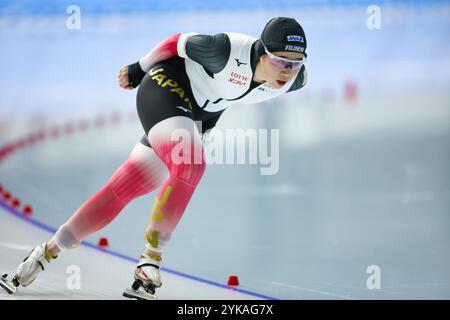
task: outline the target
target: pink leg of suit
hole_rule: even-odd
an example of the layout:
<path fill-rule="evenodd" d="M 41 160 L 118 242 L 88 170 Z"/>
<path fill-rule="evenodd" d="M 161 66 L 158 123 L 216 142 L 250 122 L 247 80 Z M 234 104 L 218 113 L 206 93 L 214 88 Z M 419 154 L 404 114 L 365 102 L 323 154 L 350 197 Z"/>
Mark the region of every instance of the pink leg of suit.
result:
<path fill-rule="evenodd" d="M 186 117 L 172 117 L 161 122 L 154 126 L 149 132 L 148 137 L 150 143 L 160 158 L 166 165 L 170 173 L 169 179 L 165 182 L 158 195 L 151 213 L 151 220 L 146 232 L 147 248 L 152 251 L 157 253 L 161 253 L 163 248 L 170 239 L 171 235 L 181 218 L 195 190 L 203 175 L 206 166 L 201 138 L 193 121 Z"/>
<path fill-rule="evenodd" d="M 138 143 L 127 160 L 119 167 L 105 186 L 81 206 L 67 222 L 59 228 L 55 236 L 56 243 L 60 249 L 71 249 L 90 235 L 110 223 L 130 201 L 144 194 L 151 192 L 163 183 L 167 176 L 167 167 L 170 174 L 158 195 L 151 214 L 151 221 L 146 231 L 146 238 L 152 251 L 159 253 L 170 238 L 172 233 L 182 216 L 192 195 L 202 176 L 205 168 L 201 138 L 193 121 L 186 117 L 173 117 L 160 122 L 151 129 L 148 136 L 152 149 Z M 173 134 L 177 132 L 182 129 L 179 133 L 184 137 L 181 145 L 178 140 L 173 140 Z"/>
<path fill-rule="evenodd" d="M 68 221 L 59 228 L 55 235 L 55 239 L 56 243 L 60 249 L 69 249 L 77 245 L 82 241 L 95 232 L 101 229 L 111 222 L 129 202 L 135 198 L 153 191 L 163 183 L 167 176 L 167 170 L 164 164 L 151 148 L 138 143 L 134 148 L 129 157 L 115 172 L 106 185 L 80 207 L 72 216 Z"/>

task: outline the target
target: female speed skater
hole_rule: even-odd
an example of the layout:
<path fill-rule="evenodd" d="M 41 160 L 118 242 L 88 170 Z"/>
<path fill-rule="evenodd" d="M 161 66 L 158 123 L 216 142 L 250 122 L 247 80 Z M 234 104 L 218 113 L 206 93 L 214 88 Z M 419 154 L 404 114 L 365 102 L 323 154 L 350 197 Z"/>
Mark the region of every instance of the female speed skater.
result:
<path fill-rule="evenodd" d="M 160 43 L 137 62 L 123 67 L 119 73 L 119 84 L 121 88 L 131 90 L 139 86 L 137 93 L 137 111 L 145 133 L 140 142 L 136 144 L 128 158 L 113 174 L 108 182 L 79 208 L 56 232 L 50 240 L 36 247 L 18 267 L 16 274 L 11 281 L 0 277 L 0 285 L 10 293 L 15 292 L 17 287 L 30 285 L 41 271 L 64 250 L 75 248 L 86 238 L 112 222 L 125 206 L 134 199 L 161 187 L 153 206 L 150 222 L 145 231 L 146 247 L 137 265 L 132 286 L 124 291 L 124 297 L 140 299 L 156 299 L 155 291 L 162 285 L 160 271 L 163 250 L 169 241 L 205 171 L 202 135 L 215 126 L 220 116 L 228 107 L 237 102 L 247 104 L 262 102 L 301 88 L 306 84 L 307 76 L 305 65 L 307 44 L 304 30 L 294 18 L 276 17 L 267 23 L 259 39 L 239 33 L 220 33 L 212 36 L 192 33 L 174 35 Z M 172 135 L 177 129 L 187 133 L 187 139 L 183 139 L 183 149 L 179 152 L 179 141 L 174 141 Z M 173 155 L 182 156 L 181 161 Z"/>

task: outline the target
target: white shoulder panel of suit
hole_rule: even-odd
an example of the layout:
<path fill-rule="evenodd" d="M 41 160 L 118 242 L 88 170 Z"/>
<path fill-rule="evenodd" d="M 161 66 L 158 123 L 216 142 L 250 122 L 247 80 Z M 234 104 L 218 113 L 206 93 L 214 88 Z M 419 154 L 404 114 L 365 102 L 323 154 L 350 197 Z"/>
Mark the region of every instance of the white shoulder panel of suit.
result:
<path fill-rule="evenodd" d="M 274 98 L 282 94 L 287 92 L 295 80 L 295 77 L 279 89 L 274 89 L 263 83 L 246 94 L 245 93 L 249 90 L 253 75 L 251 67 L 251 50 L 252 44 L 258 39 L 239 33 L 226 33 L 230 40 L 231 47 L 229 59 L 224 69 L 212 77 L 206 72 L 202 65 L 188 58 L 185 51 L 186 41 L 188 37 L 196 33 L 190 33 L 181 35 L 178 41 L 177 48 L 179 57 L 185 58 L 186 71 L 191 83 L 194 96 L 198 105 L 208 112 L 216 112 L 227 108 L 233 104 L 238 103 L 250 104 L 260 102 Z"/>

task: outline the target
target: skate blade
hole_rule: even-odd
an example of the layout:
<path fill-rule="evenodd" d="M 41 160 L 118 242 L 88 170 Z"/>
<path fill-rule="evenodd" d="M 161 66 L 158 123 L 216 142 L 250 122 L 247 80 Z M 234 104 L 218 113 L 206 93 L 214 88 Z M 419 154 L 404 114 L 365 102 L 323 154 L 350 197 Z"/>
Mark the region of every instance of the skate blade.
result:
<path fill-rule="evenodd" d="M 142 300 L 157 300 L 157 299 L 156 295 L 145 292 L 138 292 L 132 289 L 128 288 L 124 290 L 123 295 L 124 297 L 133 299 Z"/>
<path fill-rule="evenodd" d="M 9 294 L 13 294 L 15 293 L 17 289 L 12 282 L 6 279 L 6 275 L 0 277 L 0 286 Z"/>

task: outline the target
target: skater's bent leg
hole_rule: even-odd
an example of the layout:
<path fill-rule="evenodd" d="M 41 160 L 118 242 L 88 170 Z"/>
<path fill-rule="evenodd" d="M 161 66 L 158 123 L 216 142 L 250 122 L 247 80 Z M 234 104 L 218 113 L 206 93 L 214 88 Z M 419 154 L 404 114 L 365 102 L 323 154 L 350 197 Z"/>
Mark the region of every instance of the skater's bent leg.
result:
<path fill-rule="evenodd" d="M 129 157 L 115 172 L 106 185 L 80 207 L 65 224 L 60 227 L 48 245 L 49 250 L 53 256 L 57 255 L 59 250 L 64 249 L 69 249 L 75 247 L 90 235 L 108 225 L 130 201 L 142 195 L 149 193 L 161 185 L 167 177 L 167 170 L 165 165 L 151 148 L 138 143 L 134 148 Z"/>
<path fill-rule="evenodd" d="M 206 166 L 201 138 L 193 121 L 186 117 L 172 117 L 160 122 L 151 129 L 148 135 L 149 141 L 155 151 L 165 164 L 169 170 L 170 176 L 162 187 L 155 201 L 151 216 L 151 220 L 145 235 L 148 243 L 146 252 L 156 258 L 160 257 L 163 248 L 169 240 L 173 231 L 180 220 L 195 190 L 203 175 Z"/>

